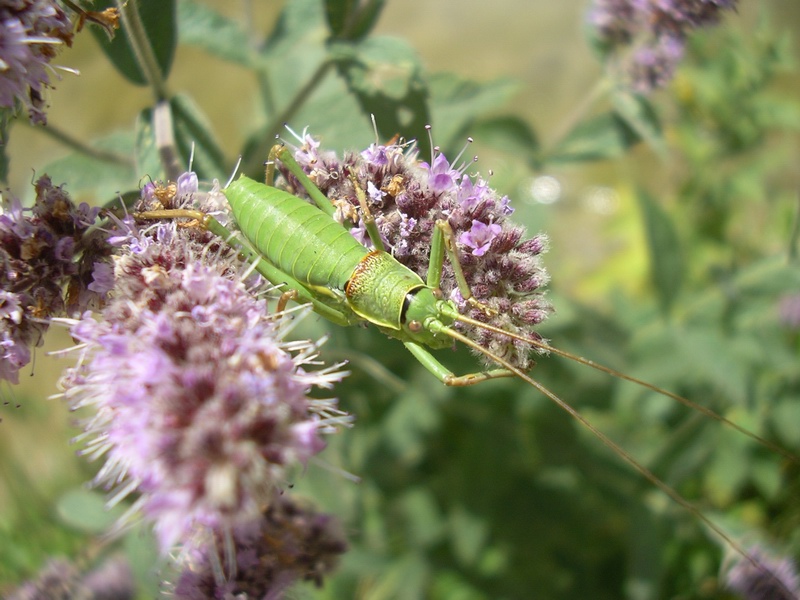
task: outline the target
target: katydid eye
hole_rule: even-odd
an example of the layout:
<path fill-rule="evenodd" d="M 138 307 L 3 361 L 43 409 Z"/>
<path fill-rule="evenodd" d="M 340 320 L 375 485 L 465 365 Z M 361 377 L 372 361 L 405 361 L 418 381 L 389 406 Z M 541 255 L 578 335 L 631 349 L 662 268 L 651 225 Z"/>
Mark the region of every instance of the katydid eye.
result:
<path fill-rule="evenodd" d="M 417 333 L 423 330 L 423 326 L 421 322 L 416 320 L 413 320 L 408 323 L 408 327 L 411 332 L 413 333 Z"/>

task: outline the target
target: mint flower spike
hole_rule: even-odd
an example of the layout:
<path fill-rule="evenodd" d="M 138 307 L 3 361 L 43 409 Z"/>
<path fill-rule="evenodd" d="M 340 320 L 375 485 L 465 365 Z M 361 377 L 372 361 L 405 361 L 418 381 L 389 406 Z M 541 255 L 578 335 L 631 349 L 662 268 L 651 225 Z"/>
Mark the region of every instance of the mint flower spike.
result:
<path fill-rule="evenodd" d="M 64 598 L 88 600 L 112 599 L 117 600 L 133 600 L 137 594 L 132 570 L 126 559 L 121 556 L 113 556 L 89 572 L 81 572 L 78 566 L 60 558 L 51 559 L 40 571 L 37 578 L 21 585 L 8 596 L 6 600 L 35 600 Z"/>
<path fill-rule="evenodd" d="M 251 521 L 278 496 L 293 474 L 324 448 L 323 435 L 350 425 L 350 417 L 338 409 L 334 398 L 310 399 L 308 393 L 313 387 L 328 389 L 347 374 L 337 365 L 326 367 L 319 365 L 318 345 L 308 341 L 285 341 L 289 318 L 269 313 L 254 278 L 242 281 L 250 266 L 239 262 L 234 251 L 202 229 L 180 227 L 174 222 L 159 222 L 142 229 L 126 218 L 110 236 L 117 251 L 114 263 L 114 287 L 106 307 L 97 315 L 68 320 L 80 362 L 62 377 L 63 396 L 73 408 L 92 406 L 95 410 L 79 440 L 88 459 L 106 459 L 93 483 L 109 492 L 109 505 L 118 503 L 134 494 L 138 496 L 126 518 L 138 513 L 153 524 L 163 553 L 181 544 L 185 553 L 203 545 L 212 533 L 231 531 L 239 524 Z M 213 209 L 218 208 L 218 185 L 206 193 L 199 190 L 190 176 L 185 178 L 186 185 L 159 184 L 142 190 L 142 207 L 164 202 Z"/>
<path fill-rule="evenodd" d="M 281 495 L 257 519 L 237 526 L 229 536 L 223 538 L 219 535 L 189 557 L 169 592 L 177 599 L 212 598 L 281 598 L 285 590 L 296 581 L 305 580 L 321 585 L 323 579 L 336 565 L 338 558 L 347 548 L 338 523 L 329 515 L 317 513 L 312 509 Z M 231 572 L 226 574 L 219 553 L 232 558 L 236 564 L 226 565 Z"/>
<path fill-rule="evenodd" d="M 53 70 L 49 63 L 56 53 L 57 47 L 63 44 L 71 46 L 73 24 L 60 6 L 52 0 L 21 0 L 16 2 L 3 2 L 0 6 L 0 107 L 13 108 L 19 103 L 28 110 L 31 122 L 38 124 L 46 124 L 43 91 L 49 84 L 49 75 Z"/>
<path fill-rule="evenodd" d="M 672 78 L 676 68 L 683 56 L 687 37 L 694 29 L 714 25 L 720 20 L 723 10 L 735 10 L 738 0 L 594 0 L 588 19 L 604 49 L 622 70 L 624 77 L 633 89 L 642 93 L 648 93 L 667 84 Z"/>
<path fill-rule="evenodd" d="M 743 600 L 794 600 L 800 596 L 800 579 L 795 563 L 788 557 L 778 557 L 759 546 L 748 549 L 748 553 L 756 561 L 757 565 L 741 557 L 737 558 L 733 564 L 724 575 L 727 588 L 739 594 Z"/>
<path fill-rule="evenodd" d="M 352 235 L 364 245 L 370 246 L 361 218 L 352 177 L 368 195 L 369 207 L 386 249 L 400 262 L 425 279 L 429 266 L 432 237 L 438 220 L 447 220 L 454 232 L 462 268 L 476 300 L 495 311 L 492 316 L 468 303 L 460 296 L 451 264 L 445 260 L 441 285 L 444 296 L 453 300 L 463 315 L 515 333 L 540 339 L 534 328 L 550 314 L 551 308 L 542 291 L 549 278 L 539 256 L 547 249 L 547 238 L 541 234 L 526 238 L 525 230 L 510 220 L 513 211 L 509 199 L 493 190 L 485 179 L 467 173 L 475 158 L 458 166 L 464 149 L 452 163 L 434 147 L 434 157 L 430 164 L 420 161 L 415 143 L 374 143 L 359 153 L 347 153 L 342 157 L 320 149 L 320 143 L 304 130 L 302 136 L 297 136 L 300 146 L 294 148 L 294 157 L 317 186 L 337 207 L 334 218 L 349 228 Z M 526 371 L 532 365 L 530 345 L 469 325 L 457 324 L 458 328 L 480 345 Z M 302 194 L 302 188 L 289 172 L 280 170 L 288 186 L 296 193 Z M 482 354 L 476 353 L 480 360 L 489 363 Z"/>
<path fill-rule="evenodd" d="M 32 208 L 24 209 L 18 199 L 12 197 L 0 206 L 0 378 L 18 384 L 19 370 L 31 361 L 31 348 L 41 344 L 50 319 L 75 314 L 100 305 L 107 291 L 103 275 L 110 266 L 107 260 L 111 250 L 102 232 L 92 229 L 98 217 L 99 209 L 73 203 L 63 186 L 54 186 L 48 176 L 42 176 L 35 182 L 36 200 Z"/>

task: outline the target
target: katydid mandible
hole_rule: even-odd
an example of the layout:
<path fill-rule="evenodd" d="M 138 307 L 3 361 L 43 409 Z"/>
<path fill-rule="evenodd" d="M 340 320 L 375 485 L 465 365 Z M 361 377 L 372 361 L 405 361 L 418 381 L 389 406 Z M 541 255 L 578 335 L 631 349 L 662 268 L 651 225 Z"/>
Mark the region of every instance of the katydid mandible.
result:
<path fill-rule="evenodd" d="M 247 244 L 210 215 L 196 210 L 178 209 L 153 210 L 136 214 L 141 219 L 189 218 L 230 244 L 263 276 L 283 292 L 277 308 L 282 311 L 290 299 L 311 304 L 317 313 L 336 324 L 346 326 L 367 322 L 400 341 L 424 367 L 446 385 L 460 386 L 476 384 L 492 378 L 514 376 L 537 389 L 577 420 L 653 484 L 707 525 L 737 552 L 757 566 L 755 559 L 717 525 L 560 398 L 513 364 L 457 331 L 452 325 L 460 322 L 513 338 L 548 352 L 560 355 L 667 396 L 733 428 L 793 461 L 793 455 L 709 409 L 668 391 L 581 357 L 553 347 L 539 340 L 504 330 L 461 315 L 453 301 L 444 299 L 440 290 L 443 263 L 446 255 L 453 269 L 461 296 L 473 306 L 488 312 L 492 310 L 474 299 L 460 265 L 453 234 L 446 221 L 438 221 L 433 235 L 426 281 L 387 253 L 370 213 L 364 192 L 353 182 L 367 232 L 375 248 L 371 250 L 361 244 L 334 217 L 334 205 L 313 183 L 283 145 L 275 145 L 267 162 L 266 185 L 241 175 L 224 190 L 234 218 Z M 456 340 L 487 356 L 501 367 L 458 376 L 453 373 L 433 356 L 429 350 L 451 347 Z M 315 204 L 272 185 L 277 159 L 297 178 Z"/>

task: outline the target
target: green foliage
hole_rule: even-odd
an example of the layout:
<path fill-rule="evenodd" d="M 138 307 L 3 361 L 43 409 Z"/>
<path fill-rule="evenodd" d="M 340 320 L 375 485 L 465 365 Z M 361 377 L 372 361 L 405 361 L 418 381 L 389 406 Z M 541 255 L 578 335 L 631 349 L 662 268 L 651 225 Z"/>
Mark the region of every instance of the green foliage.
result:
<path fill-rule="evenodd" d="M 160 77 L 167 79 L 171 68 L 177 43 L 176 5 L 174 0 L 161 0 L 157 2 L 137 2 L 138 12 L 134 13 L 132 8 L 126 8 L 128 16 L 123 16 L 123 20 L 140 20 L 142 27 L 159 70 Z M 127 80 L 136 85 L 144 86 L 153 83 L 142 68 L 142 59 L 137 54 L 137 46 L 130 38 L 128 33 L 131 29 L 125 29 L 121 34 L 109 39 L 105 31 L 99 28 L 90 28 L 103 51 L 112 63 Z M 114 0 L 97 0 L 92 8 L 97 11 L 118 5 Z"/>
<path fill-rule="evenodd" d="M 690 52 L 673 85 L 660 96 L 647 99 L 603 81 L 596 102 L 552 141 L 525 119 L 502 109 L 520 87 L 511 80 L 472 81 L 462 73 L 429 73 L 414 48 L 405 40 L 373 34 L 383 1 L 295 0 L 285 3 L 270 32 L 256 39 L 245 25 L 193 0 L 173 2 L 140 2 L 142 21 L 166 79 L 177 40 L 238 69 L 258 84 L 256 98 L 229 98 L 229 111 L 253 114 L 243 148 L 223 148 L 219 139 L 229 115 L 205 114 L 188 94 L 165 97 L 181 166 L 190 163 L 203 180 L 226 179 L 240 154 L 244 172 L 258 178 L 276 133 L 286 137 L 284 122 L 320 137 L 325 148 L 361 150 L 374 140 L 371 115 L 381 142 L 395 135 L 427 141 L 425 126 L 431 123 L 436 144 L 451 156 L 469 134 L 499 154 L 509 171 L 523 174 L 506 189 L 533 232 L 542 220 L 562 218 L 558 207 L 526 206 L 513 184 L 552 172 L 611 183 L 623 195 L 632 188 L 639 211 L 619 237 L 640 240 L 649 257 L 649 270 L 636 282 L 636 257 L 599 266 L 603 289 L 585 293 L 559 288 L 571 265 L 552 267 L 555 314 L 540 330 L 557 347 L 600 361 L 696 401 L 797 452 L 800 445 L 800 333 L 778 317 L 780 299 L 800 292 L 800 269 L 792 252 L 800 104 L 793 92 L 798 80 L 788 35 L 776 33 L 764 19 L 754 35 L 732 30 L 692 37 Z M 292 591 L 300 598 L 438 599 L 539 598 L 727 598 L 717 581 L 722 554 L 720 541 L 694 518 L 658 493 L 597 439 L 528 387 L 509 379 L 456 390 L 439 385 L 400 345 L 373 330 L 329 328 L 311 318 L 294 335 L 331 336 L 322 358 L 346 356 L 354 373 L 334 392 L 356 417 L 354 429 L 334 438 L 324 457 L 333 468 L 310 467 L 295 489 L 342 519 L 351 544 L 339 570 L 320 589 L 302 584 Z M 533 374 L 738 539 L 773 542 L 787 554 L 800 555 L 800 471 L 765 449 L 670 400 L 555 357 L 542 356 Z M 0 581 L 11 583 L 31 576 L 50 554 L 78 557 L 98 540 L 111 515 L 98 512 L 98 495 L 77 491 L 78 480 L 46 497 L 25 493 L 30 481 L 7 467 L 3 474 L 10 490 L 0 526 Z M 118 207 L 117 193 L 166 175 L 154 136 L 153 106 L 143 109 L 131 130 L 110 134 L 48 165 L 45 171 L 70 191 Z M 150 538 L 135 530 L 117 544 L 131 559 L 145 598 L 157 593 L 156 562 Z M 122 32 L 111 45 L 98 36 L 109 58 L 133 85 L 148 83 Z M 474 358 L 461 348 L 442 357 L 457 373 L 474 370 Z M 6 176 L 7 112 L 0 114 L 0 181 Z"/>

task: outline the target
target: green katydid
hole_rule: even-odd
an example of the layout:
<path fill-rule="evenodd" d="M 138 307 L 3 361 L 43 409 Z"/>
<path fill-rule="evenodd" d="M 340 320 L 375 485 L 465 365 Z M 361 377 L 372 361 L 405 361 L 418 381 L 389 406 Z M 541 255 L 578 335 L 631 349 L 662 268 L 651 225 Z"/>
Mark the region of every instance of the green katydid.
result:
<path fill-rule="evenodd" d="M 311 304 L 315 312 L 336 324 L 346 326 L 367 322 L 400 341 L 426 369 L 446 385 L 460 386 L 476 384 L 497 377 L 513 376 L 533 386 L 572 416 L 658 488 L 698 518 L 740 554 L 757 566 L 756 560 L 716 524 L 584 418 L 581 414 L 511 361 L 479 344 L 454 327 L 458 322 L 517 340 L 532 347 L 562 356 L 668 396 L 735 429 L 795 461 L 792 455 L 709 409 L 653 385 L 553 347 L 536 338 L 503 329 L 463 315 L 452 300 L 443 298 L 440 288 L 443 266 L 446 257 L 453 270 L 461 298 L 475 309 L 490 314 L 494 309 L 475 299 L 463 271 L 453 232 L 445 219 L 437 222 L 431 238 L 430 259 L 425 280 L 385 251 L 381 236 L 370 214 L 369 203 L 361 186 L 353 180 L 360 214 L 374 251 L 364 246 L 333 217 L 336 207 L 315 185 L 285 147 L 275 146 L 269 156 L 265 185 L 242 175 L 224 189 L 234 218 L 246 243 L 211 216 L 197 210 L 179 209 L 152 210 L 135 215 L 142 219 L 188 218 L 232 245 L 260 274 L 283 291 L 277 308 L 282 311 L 290 299 Z M 458 341 L 483 354 L 499 367 L 464 375 L 455 375 L 428 351 L 452 346 Z M 313 204 L 273 185 L 276 161 L 280 161 L 313 200 Z"/>

